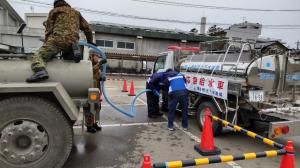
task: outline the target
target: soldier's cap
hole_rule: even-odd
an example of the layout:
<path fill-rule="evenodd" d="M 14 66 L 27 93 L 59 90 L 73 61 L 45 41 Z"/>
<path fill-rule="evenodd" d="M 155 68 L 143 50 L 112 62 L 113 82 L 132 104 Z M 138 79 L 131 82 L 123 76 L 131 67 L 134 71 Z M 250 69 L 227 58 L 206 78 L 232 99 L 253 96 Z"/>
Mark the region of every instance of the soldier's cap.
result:
<path fill-rule="evenodd" d="M 89 52 L 90 56 L 92 54 L 98 55 L 100 58 L 100 54 L 94 49 L 90 49 Z"/>

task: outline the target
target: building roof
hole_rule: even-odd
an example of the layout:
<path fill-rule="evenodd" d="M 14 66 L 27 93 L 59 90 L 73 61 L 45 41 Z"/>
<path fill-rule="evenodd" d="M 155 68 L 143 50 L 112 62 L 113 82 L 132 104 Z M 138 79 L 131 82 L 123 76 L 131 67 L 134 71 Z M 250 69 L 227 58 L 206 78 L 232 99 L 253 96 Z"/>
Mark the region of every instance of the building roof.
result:
<path fill-rule="evenodd" d="M 20 23 L 24 23 L 24 21 L 20 16 L 14 9 L 7 1 L 8 0 L 0 0 L 0 4 L 4 9 L 8 10 L 9 15 L 13 18 Z"/>
<path fill-rule="evenodd" d="M 246 28 L 257 29 L 261 29 L 262 27 L 262 25 L 258 23 L 253 23 L 245 21 L 245 22 L 240 23 L 231 25 L 229 28 L 229 29 L 232 28 L 236 27 L 237 28 Z"/>
<path fill-rule="evenodd" d="M 256 42 L 255 47 L 257 49 L 262 49 L 262 48 L 274 45 L 278 45 L 279 46 L 285 50 L 286 50 L 290 49 L 285 45 L 287 44 L 283 42 L 279 39 L 274 39 L 266 38 L 268 39 L 262 38 L 258 38 Z"/>
<path fill-rule="evenodd" d="M 217 30 L 213 32 L 210 32 L 209 35 L 214 36 L 225 36 L 228 31 L 232 29 L 261 29 L 262 27 L 262 25 L 258 23 L 253 23 L 245 21 L 245 22 L 240 23 L 236 24 L 234 24 L 225 29 L 221 29 L 223 28 Z"/>
<path fill-rule="evenodd" d="M 116 34 L 120 35 L 135 36 L 140 36 L 144 37 L 161 39 L 178 40 L 182 40 L 198 42 L 209 41 L 218 39 L 215 37 L 211 37 L 206 35 L 194 33 L 195 32 L 189 32 L 176 29 L 163 29 L 159 28 L 147 27 L 128 25 L 111 23 L 103 22 L 91 22 L 91 25 L 94 31 L 100 33 Z"/>

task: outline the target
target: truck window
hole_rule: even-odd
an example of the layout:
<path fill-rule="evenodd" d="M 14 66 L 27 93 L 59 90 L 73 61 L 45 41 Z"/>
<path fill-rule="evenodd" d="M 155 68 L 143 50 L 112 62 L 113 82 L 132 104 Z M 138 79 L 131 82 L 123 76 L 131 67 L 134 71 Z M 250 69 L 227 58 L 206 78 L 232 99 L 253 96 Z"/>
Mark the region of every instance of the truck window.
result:
<path fill-rule="evenodd" d="M 154 73 L 155 73 L 160 69 L 164 69 L 165 68 L 166 56 L 167 55 L 162 55 L 164 56 L 159 56 L 156 61 L 155 64 L 154 69 Z"/>

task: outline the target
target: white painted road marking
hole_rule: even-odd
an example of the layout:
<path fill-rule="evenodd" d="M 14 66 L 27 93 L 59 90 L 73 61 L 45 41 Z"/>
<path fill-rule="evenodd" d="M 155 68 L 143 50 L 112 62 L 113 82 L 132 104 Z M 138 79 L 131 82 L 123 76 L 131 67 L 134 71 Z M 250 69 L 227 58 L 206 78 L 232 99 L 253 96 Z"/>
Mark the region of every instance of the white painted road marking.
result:
<path fill-rule="evenodd" d="M 100 126 L 104 127 L 121 127 L 130 126 L 134 126 L 149 125 L 156 125 L 165 124 L 168 122 L 164 121 L 166 122 L 152 122 L 136 123 L 131 123 L 121 124 L 123 123 L 117 124 L 106 124 Z M 78 128 L 82 128 L 81 126 L 77 125 L 78 126 L 74 126 L 73 128 L 78 129 Z"/>
<path fill-rule="evenodd" d="M 117 104 L 117 106 L 131 106 L 131 104 Z M 100 106 L 104 107 L 111 107 L 111 105 L 107 104 L 105 104 Z M 146 106 L 143 104 L 135 104 L 135 106 Z"/>
<path fill-rule="evenodd" d="M 174 126 L 178 129 L 182 131 L 192 139 L 196 142 L 199 143 L 202 141 L 196 136 L 190 132 L 188 131 L 183 130 L 183 128 L 176 123 L 178 122 L 174 122 Z M 235 162 L 226 162 L 226 164 L 227 164 L 233 168 L 243 168 Z M 164 114 L 163 118 L 167 120 L 167 118 Z"/>
<path fill-rule="evenodd" d="M 146 105 L 148 104 L 143 100 L 140 98 L 136 99 L 143 104 Z"/>
<path fill-rule="evenodd" d="M 115 127 L 132 126 L 149 125 L 167 124 L 167 121 L 165 122 L 154 122 L 148 123 L 150 122 L 142 123 L 137 123 L 119 124 L 114 124 L 100 125 L 103 127 Z M 201 141 L 198 137 L 191 133 L 191 132 L 183 130 L 183 128 L 179 126 L 176 122 L 174 122 L 174 126 L 178 129 L 182 131 L 188 136 L 195 141 L 195 142 L 200 143 Z M 227 162 L 225 163 L 233 168 L 243 168 L 235 162 Z M 144 104 L 140 105 L 142 104 L 136 104 L 137 107 L 137 105 L 142 106 L 147 105 L 147 103 L 143 100 L 140 98 L 138 98 L 138 101 Z M 128 105 L 130 106 L 132 104 L 119 104 L 119 106 L 123 106 Z M 75 126 L 72 128 L 83 128 L 80 126 Z M 102 107 L 107 107 L 111 105 L 109 105 L 102 105 Z M 167 120 L 167 117 L 164 114 L 163 118 Z"/>

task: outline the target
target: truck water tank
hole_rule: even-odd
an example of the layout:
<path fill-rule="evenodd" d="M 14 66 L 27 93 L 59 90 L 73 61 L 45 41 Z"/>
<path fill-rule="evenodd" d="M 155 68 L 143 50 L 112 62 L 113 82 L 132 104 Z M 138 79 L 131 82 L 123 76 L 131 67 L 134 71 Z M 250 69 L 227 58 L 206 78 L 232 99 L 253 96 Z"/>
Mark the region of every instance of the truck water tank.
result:
<path fill-rule="evenodd" d="M 87 97 L 88 89 L 89 88 L 93 87 L 93 75 L 91 62 L 86 60 L 82 61 L 79 63 L 75 63 L 72 61 L 66 61 L 54 59 L 50 62 L 48 62 L 47 66 L 47 70 L 50 76 L 48 80 L 42 82 L 60 82 L 64 87 L 71 97 L 76 98 Z M 30 67 L 32 62 L 28 60 L 16 59 L 5 59 L 0 61 L 0 83 L 21 82 L 25 82 L 26 78 L 33 74 L 33 73 Z"/>

